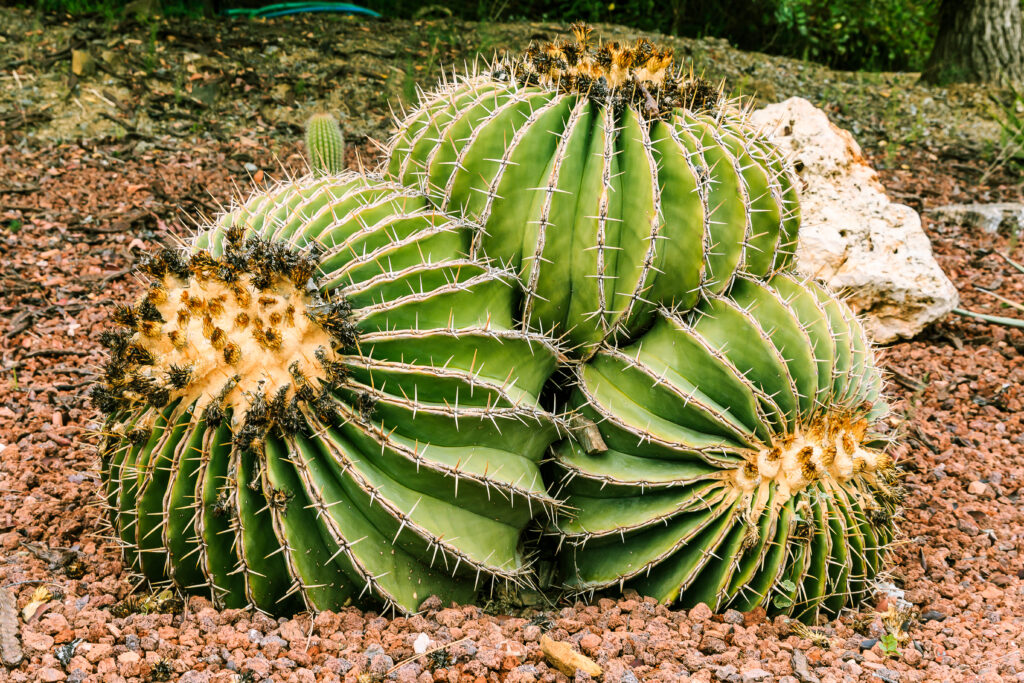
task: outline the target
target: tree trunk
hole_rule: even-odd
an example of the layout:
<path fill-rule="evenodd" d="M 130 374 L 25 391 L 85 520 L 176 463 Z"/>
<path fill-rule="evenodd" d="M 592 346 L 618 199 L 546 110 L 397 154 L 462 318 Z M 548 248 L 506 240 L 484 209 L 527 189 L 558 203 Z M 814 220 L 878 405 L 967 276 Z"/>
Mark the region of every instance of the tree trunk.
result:
<path fill-rule="evenodd" d="M 942 0 L 939 15 L 939 30 L 933 49 L 922 74 L 922 81 L 937 84 L 946 84 L 954 82 L 968 82 L 1006 84 L 1024 84 L 1024 23 L 1022 19 L 1021 0 Z"/>

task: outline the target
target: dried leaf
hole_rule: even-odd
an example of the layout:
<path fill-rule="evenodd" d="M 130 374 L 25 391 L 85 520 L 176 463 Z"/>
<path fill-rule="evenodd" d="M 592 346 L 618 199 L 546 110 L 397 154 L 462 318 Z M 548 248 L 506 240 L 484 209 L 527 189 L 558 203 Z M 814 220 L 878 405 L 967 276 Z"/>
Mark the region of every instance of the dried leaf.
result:
<path fill-rule="evenodd" d="M 8 588 L 0 588 L 0 659 L 6 667 L 15 667 L 21 662 L 23 655 L 18 636 L 17 614 L 15 597 Z"/>
<path fill-rule="evenodd" d="M 548 661 L 564 674 L 570 678 L 574 677 L 578 669 L 596 679 L 602 677 L 603 671 L 598 664 L 588 657 L 575 651 L 566 643 L 554 640 L 547 635 L 543 635 L 540 642 L 541 648 Z"/>
<path fill-rule="evenodd" d="M 30 621 L 39 609 L 53 598 L 51 591 L 46 586 L 39 586 L 34 592 L 29 603 L 23 608 L 22 613 L 23 619 L 26 623 Z"/>

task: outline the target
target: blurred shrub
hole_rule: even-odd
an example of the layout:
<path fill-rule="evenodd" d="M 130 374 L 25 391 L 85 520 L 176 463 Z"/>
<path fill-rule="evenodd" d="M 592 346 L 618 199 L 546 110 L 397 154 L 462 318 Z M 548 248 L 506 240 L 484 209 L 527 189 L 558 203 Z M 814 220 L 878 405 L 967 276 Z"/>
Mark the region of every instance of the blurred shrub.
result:
<path fill-rule="evenodd" d="M 927 57 L 936 34 L 939 0 L 660 0 L 468 0 L 450 0 L 442 4 L 457 17 L 484 21 L 533 20 L 609 22 L 652 31 L 695 37 L 711 36 L 724 38 L 742 49 L 762 51 L 821 62 L 836 68 L 875 70 L 919 70 Z M 429 4 L 419 0 L 364 0 L 364 4 L 390 16 L 412 16 Z"/>
<path fill-rule="evenodd" d="M 725 38 L 738 47 L 821 62 L 837 68 L 875 70 L 919 70 L 923 64 L 936 35 L 938 0 L 660 0 L 452 0 L 432 4 L 426 0 L 353 0 L 388 17 L 447 16 L 480 21 L 540 20 L 565 22 L 578 21 L 616 23 L 650 31 L 696 37 L 709 36 Z M 198 14 L 228 7 L 259 7 L 275 0 L 160 0 L 165 15 Z M 95 11 L 107 15 L 125 3 L 110 0 L 30 0 L 25 3 L 46 10 L 62 10 L 77 14 Z"/>

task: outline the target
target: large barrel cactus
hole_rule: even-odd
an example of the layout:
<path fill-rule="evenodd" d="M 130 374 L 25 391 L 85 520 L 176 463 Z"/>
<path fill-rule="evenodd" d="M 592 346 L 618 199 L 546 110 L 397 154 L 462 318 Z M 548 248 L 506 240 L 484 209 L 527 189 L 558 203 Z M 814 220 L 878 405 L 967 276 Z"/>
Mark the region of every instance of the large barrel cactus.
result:
<path fill-rule="evenodd" d="M 537 463 L 557 434 L 554 418 L 538 408 L 537 395 L 555 366 L 557 350 L 550 340 L 514 329 L 515 278 L 467 256 L 473 233 L 467 226 L 430 210 L 424 198 L 396 185 L 345 175 L 307 177 L 258 194 L 195 238 L 190 251 L 166 250 L 142 265 L 152 284 L 139 304 L 119 308 L 113 319 L 122 326 L 103 333 L 111 357 L 93 397 L 107 417 L 101 469 L 113 524 L 128 563 L 154 581 L 171 580 L 183 590 L 207 593 L 220 605 L 286 613 L 302 609 L 338 609 L 364 595 L 409 612 L 431 594 L 466 602 L 489 580 L 527 581 L 529 568 L 519 535 L 535 514 L 557 504 L 546 492 Z"/>
<path fill-rule="evenodd" d="M 781 273 L 766 283 L 739 277 L 727 296 L 711 296 L 686 316 L 662 310 L 653 328 L 634 344 L 620 348 L 605 346 L 578 368 L 578 386 L 571 404 L 596 425 L 602 438 L 586 449 L 575 441 L 564 440 L 557 448 L 563 495 L 576 514 L 560 521 L 562 571 L 568 587 L 581 593 L 626 584 L 663 602 L 748 610 L 758 606 L 811 621 L 819 612 L 831 614 L 862 599 L 881 566 L 884 549 L 893 536 L 892 519 L 902 495 L 893 465 L 872 425 L 887 409 L 880 395 L 881 379 L 862 328 L 847 306 L 816 285 Z"/>
<path fill-rule="evenodd" d="M 763 278 L 792 261 L 799 218 L 794 179 L 777 150 L 748 126 L 706 81 L 678 70 L 670 53 L 641 38 L 634 45 L 596 44 L 586 27 L 574 26 L 575 39 L 532 48 L 524 56 L 498 61 L 486 72 L 458 77 L 428 95 L 400 124 L 381 171 L 406 185 L 422 187 L 440 210 L 469 217 L 485 226 L 479 244 L 489 256 L 514 266 L 526 290 L 520 315 L 528 328 L 567 337 L 585 357 L 603 339 L 627 340 L 652 322 L 657 305 L 692 308 L 702 291 L 713 294 L 725 291 L 738 271 Z"/>

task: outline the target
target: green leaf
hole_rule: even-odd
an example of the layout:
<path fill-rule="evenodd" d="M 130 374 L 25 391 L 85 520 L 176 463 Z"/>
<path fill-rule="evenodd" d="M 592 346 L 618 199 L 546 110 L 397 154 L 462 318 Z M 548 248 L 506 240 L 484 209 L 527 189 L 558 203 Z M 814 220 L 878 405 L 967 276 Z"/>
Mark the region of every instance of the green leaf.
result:
<path fill-rule="evenodd" d="M 794 602 L 786 595 L 780 594 L 773 597 L 773 604 L 780 609 L 785 608 L 791 606 Z M 787 583 L 793 583 L 788 581 L 787 581 Z"/>

